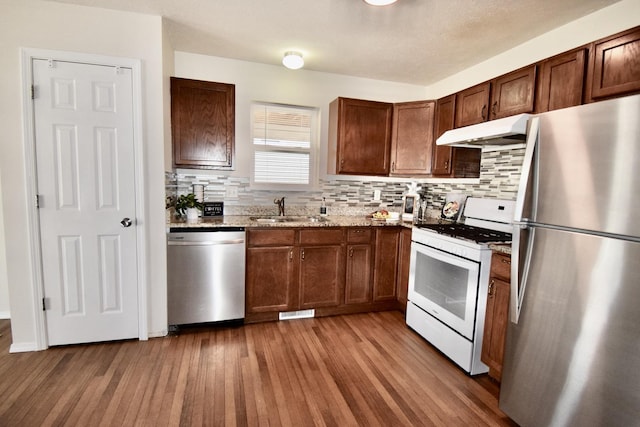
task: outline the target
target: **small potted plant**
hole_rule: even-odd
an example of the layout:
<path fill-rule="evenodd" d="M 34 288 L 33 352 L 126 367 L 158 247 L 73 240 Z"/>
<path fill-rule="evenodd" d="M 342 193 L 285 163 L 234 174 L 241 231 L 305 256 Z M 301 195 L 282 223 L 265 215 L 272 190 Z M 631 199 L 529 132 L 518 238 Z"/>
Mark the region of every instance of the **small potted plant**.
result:
<path fill-rule="evenodd" d="M 195 193 L 189 193 L 184 195 L 180 195 L 176 200 L 174 205 L 176 213 L 180 214 L 182 216 L 186 215 L 187 221 L 195 221 L 198 219 L 199 213 L 198 211 L 203 209 L 203 204 L 197 200 Z"/>

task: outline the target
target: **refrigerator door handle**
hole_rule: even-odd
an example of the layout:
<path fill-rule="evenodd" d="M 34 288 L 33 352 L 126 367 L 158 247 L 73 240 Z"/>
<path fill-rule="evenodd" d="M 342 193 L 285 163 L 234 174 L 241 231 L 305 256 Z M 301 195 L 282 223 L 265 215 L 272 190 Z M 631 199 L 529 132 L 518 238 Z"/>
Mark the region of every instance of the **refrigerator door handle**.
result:
<path fill-rule="evenodd" d="M 517 224 L 528 218 L 523 218 L 524 212 L 524 205 L 527 198 L 527 190 L 529 185 L 529 181 L 532 177 L 531 171 L 534 166 L 534 154 L 539 135 L 539 123 L 540 119 L 537 116 L 530 119 L 529 129 L 527 135 L 526 145 L 521 174 L 514 211 L 514 223 Z M 537 187 L 534 181 L 533 194 L 533 206 L 534 211 L 537 204 Z M 535 219 L 535 213 L 531 211 L 529 219 Z M 534 174 L 533 179 L 538 179 Z"/>
<path fill-rule="evenodd" d="M 528 274 L 530 269 L 532 252 L 535 234 L 535 227 L 528 227 L 525 225 L 515 225 L 513 230 L 512 239 L 511 279 L 510 284 L 511 288 L 510 297 L 510 319 L 512 323 L 518 324 L 519 318 L 523 303 L 525 294 Z M 522 236 L 524 230 L 528 231 L 526 238 Z"/>

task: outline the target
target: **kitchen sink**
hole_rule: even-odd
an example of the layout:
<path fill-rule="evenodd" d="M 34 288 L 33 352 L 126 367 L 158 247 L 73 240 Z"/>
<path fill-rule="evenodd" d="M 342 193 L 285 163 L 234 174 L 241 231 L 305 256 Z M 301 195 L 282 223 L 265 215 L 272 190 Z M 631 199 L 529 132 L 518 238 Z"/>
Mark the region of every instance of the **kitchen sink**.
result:
<path fill-rule="evenodd" d="M 327 218 L 318 216 L 252 216 L 249 220 L 261 223 L 275 223 L 298 222 L 326 222 L 330 221 Z"/>

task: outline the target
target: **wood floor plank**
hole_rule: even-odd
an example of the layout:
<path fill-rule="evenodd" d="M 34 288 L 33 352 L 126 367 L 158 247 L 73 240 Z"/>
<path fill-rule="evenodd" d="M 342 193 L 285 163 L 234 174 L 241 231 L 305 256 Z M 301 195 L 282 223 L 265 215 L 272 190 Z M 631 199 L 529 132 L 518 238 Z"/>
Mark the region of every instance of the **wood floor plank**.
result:
<path fill-rule="evenodd" d="M 180 333 L 147 341 L 128 341 L 52 348 L 42 352 L 9 354 L 10 321 L 0 319 L 0 426 L 60 425 L 71 426 L 323 426 L 512 426 L 516 425 L 497 407 L 498 386 L 485 376 L 470 377 L 408 327 L 401 312 L 382 312 L 245 325 L 209 325 L 182 329 Z"/>

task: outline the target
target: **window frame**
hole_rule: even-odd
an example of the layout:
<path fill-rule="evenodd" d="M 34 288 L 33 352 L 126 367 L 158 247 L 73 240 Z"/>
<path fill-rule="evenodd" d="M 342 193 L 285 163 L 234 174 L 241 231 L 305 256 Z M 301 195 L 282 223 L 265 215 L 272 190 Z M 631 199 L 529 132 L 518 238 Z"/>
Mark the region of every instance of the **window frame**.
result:
<path fill-rule="evenodd" d="M 283 191 L 302 191 L 317 190 L 319 183 L 319 160 L 320 130 L 320 109 L 316 107 L 260 101 L 251 101 L 249 112 L 250 134 L 250 160 L 251 164 L 250 183 L 250 188 L 260 190 Z M 299 110 L 307 110 L 311 112 L 311 118 L 310 133 L 311 139 L 309 149 L 263 146 L 254 144 L 254 107 L 268 107 L 270 106 L 280 108 L 289 108 Z M 256 161 L 255 156 L 258 151 L 267 152 L 304 153 L 309 153 L 309 184 L 268 183 L 256 182 L 255 177 Z"/>

